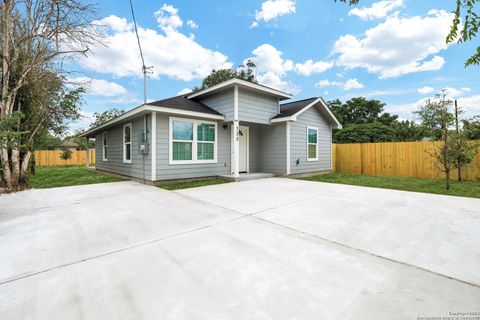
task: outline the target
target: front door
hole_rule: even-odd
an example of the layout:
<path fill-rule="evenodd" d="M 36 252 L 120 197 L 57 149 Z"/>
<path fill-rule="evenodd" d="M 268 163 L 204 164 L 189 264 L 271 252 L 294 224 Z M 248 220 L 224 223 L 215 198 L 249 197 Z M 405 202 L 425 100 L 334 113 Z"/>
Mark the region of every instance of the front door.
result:
<path fill-rule="evenodd" d="M 248 159 L 249 155 L 248 154 L 249 127 L 241 126 L 239 128 L 239 172 L 248 172 Z"/>

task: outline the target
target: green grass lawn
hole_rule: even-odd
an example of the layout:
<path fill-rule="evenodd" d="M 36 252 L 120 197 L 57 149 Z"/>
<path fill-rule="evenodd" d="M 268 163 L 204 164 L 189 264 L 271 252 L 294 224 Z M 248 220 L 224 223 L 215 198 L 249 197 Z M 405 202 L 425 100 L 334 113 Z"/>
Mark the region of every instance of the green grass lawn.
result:
<path fill-rule="evenodd" d="M 441 180 L 422 179 L 405 177 L 396 177 L 376 176 L 342 173 L 334 173 L 330 174 L 299 178 L 304 180 L 343 184 L 380 188 L 419 192 L 458 196 L 477 198 L 480 198 L 480 182 L 464 181 L 451 181 L 450 190 L 445 190 L 445 182 Z"/>
<path fill-rule="evenodd" d="M 214 178 L 212 179 L 196 180 L 192 181 L 176 183 L 172 184 L 156 185 L 159 187 L 168 190 L 175 190 L 191 188 L 198 187 L 213 185 L 227 183 L 228 181 L 218 178 Z"/>
<path fill-rule="evenodd" d="M 91 184 L 110 182 L 123 181 L 124 179 L 114 176 L 108 176 L 101 173 L 86 169 L 85 166 L 36 166 L 36 175 L 30 175 L 29 180 L 29 184 L 30 188 L 48 188 L 68 186 Z"/>

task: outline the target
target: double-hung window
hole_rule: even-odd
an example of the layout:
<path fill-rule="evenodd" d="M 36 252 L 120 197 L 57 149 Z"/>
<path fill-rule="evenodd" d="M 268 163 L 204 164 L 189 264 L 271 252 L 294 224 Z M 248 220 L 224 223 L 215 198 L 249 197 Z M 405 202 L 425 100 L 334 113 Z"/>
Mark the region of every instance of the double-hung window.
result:
<path fill-rule="evenodd" d="M 312 127 L 307 127 L 307 160 L 310 161 L 314 161 L 318 160 L 318 128 Z"/>
<path fill-rule="evenodd" d="M 107 161 L 108 159 L 108 138 L 106 130 L 102 135 L 102 159 L 103 161 Z"/>
<path fill-rule="evenodd" d="M 170 117 L 170 137 L 169 164 L 176 164 L 201 163 L 217 163 L 217 124 L 213 122 L 198 120 L 178 118 Z"/>
<path fill-rule="evenodd" d="M 130 123 L 123 125 L 123 162 L 126 163 L 131 163 L 132 161 L 132 128 L 131 123 Z"/>

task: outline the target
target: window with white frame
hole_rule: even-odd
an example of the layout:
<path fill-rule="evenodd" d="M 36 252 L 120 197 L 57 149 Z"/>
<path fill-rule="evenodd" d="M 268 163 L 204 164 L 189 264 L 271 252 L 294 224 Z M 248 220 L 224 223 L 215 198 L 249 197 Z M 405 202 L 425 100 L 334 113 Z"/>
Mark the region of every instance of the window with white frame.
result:
<path fill-rule="evenodd" d="M 170 149 L 169 147 L 170 162 L 172 164 L 203 163 L 215 163 L 217 160 L 217 126 L 216 122 L 170 117 Z"/>
<path fill-rule="evenodd" d="M 108 159 L 108 139 L 107 132 L 103 132 L 102 137 L 102 159 L 103 161 L 107 161 Z"/>
<path fill-rule="evenodd" d="M 123 162 L 126 163 L 131 163 L 132 159 L 132 128 L 131 123 L 130 123 L 123 125 Z"/>
<path fill-rule="evenodd" d="M 318 160 L 318 128 L 312 127 L 307 127 L 307 160 L 309 161 L 313 161 Z"/>

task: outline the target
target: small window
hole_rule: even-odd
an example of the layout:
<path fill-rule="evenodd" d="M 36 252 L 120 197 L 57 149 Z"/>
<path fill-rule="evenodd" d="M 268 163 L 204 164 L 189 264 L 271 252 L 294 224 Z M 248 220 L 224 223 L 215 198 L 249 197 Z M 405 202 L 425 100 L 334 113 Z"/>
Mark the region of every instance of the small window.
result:
<path fill-rule="evenodd" d="M 132 139 L 132 134 L 131 123 L 124 125 L 123 130 L 123 162 L 126 163 L 131 163 L 132 159 L 132 147 L 131 143 Z"/>
<path fill-rule="evenodd" d="M 217 124 L 214 122 L 176 118 L 171 117 L 170 120 L 170 164 L 177 164 L 200 163 L 212 163 L 216 162 L 216 132 Z"/>
<path fill-rule="evenodd" d="M 307 127 L 307 157 L 308 161 L 314 161 L 318 160 L 318 129 L 313 127 Z"/>
<path fill-rule="evenodd" d="M 107 161 L 108 159 L 108 139 L 107 132 L 103 132 L 102 137 L 102 159 L 103 161 Z"/>

